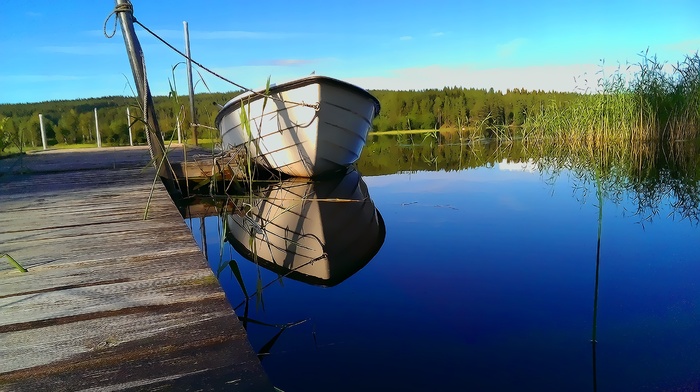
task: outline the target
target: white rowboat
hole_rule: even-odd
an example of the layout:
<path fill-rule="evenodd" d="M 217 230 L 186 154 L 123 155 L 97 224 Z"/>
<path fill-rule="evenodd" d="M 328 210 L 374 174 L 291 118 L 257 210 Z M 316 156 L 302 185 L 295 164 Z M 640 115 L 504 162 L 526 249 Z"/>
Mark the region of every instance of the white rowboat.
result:
<path fill-rule="evenodd" d="M 266 95 L 264 90 L 241 94 L 225 104 L 216 117 L 216 125 L 220 132 L 224 149 L 245 147 L 250 157 L 262 165 L 291 176 L 304 177 L 315 177 L 343 170 L 358 159 L 363 148 L 374 117 L 379 113 L 380 107 L 378 100 L 367 91 L 359 87 L 333 78 L 314 75 L 282 84 L 271 86 Z"/>

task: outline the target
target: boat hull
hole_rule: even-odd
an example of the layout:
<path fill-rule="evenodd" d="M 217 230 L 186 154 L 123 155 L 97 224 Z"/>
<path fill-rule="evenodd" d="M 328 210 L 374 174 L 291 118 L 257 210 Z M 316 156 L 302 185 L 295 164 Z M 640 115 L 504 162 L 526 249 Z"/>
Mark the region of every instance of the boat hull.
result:
<path fill-rule="evenodd" d="M 291 176 L 306 177 L 315 177 L 342 170 L 358 159 L 365 144 L 373 119 L 379 113 L 379 101 L 365 90 L 339 80 L 321 76 L 312 76 L 270 87 L 267 100 L 263 92 L 243 94 L 229 101 L 221 110 L 216 119 L 216 125 L 220 132 L 224 149 L 245 147 L 249 155 L 262 165 Z"/>

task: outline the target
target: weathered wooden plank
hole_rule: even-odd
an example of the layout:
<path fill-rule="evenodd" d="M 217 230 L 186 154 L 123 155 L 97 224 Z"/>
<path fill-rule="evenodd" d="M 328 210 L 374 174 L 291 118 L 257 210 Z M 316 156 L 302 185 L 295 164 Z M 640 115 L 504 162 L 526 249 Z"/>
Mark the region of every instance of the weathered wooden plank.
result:
<path fill-rule="evenodd" d="M 220 309 L 205 309 L 194 307 L 192 302 L 183 302 L 169 307 L 173 317 L 163 317 L 154 311 L 158 307 L 137 308 L 129 314 L 119 314 L 115 312 L 101 317 L 67 323 L 58 323 L 30 329 L 23 329 L 17 333 L 0 335 L 0 351 L 4 358 L 13 358 L 2 362 L 2 373 L 38 366 L 45 365 L 83 353 L 93 352 L 120 345 L 125 342 L 147 338 L 155 335 L 157 331 L 171 330 L 207 321 L 213 318 L 229 316 Z M 28 345 L 42 352 L 43 356 L 23 356 Z M 211 331 L 211 335 L 218 335 L 217 331 Z M 75 328 L 78 323 L 82 324 L 82 328 Z M 124 335 L 127 330 L 130 336 Z"/>
<path fill-rule="evenodd" d="M 176 208 L 159 182 L 153 191 L 148 220 L 142 217 L 153 179 L 152 170 L 143 173 L 140 167 L 148 162 L 147 150 L 109 150 L 35 154 L 25 157 L 22 170 L 8 169 L 8 162 L 0 162 L 0 254 L 9 253 L 30 271 L 22 274 L 0 260 L 0 391 L 73 390 L 207 390 L 272 391 L 271 386 L 247 340 L 245 333 Z"/>
<path fill-rule="evenodd" d="M 195 301 L 175 302 L 170 304 L 133 307 L 120 311 L 104 312 L 96 314 L 89 314 L 90 318 L 77 316 L 63 322 L 39 323 L 34 328 L 21 328 L 11 334 L 7 333 L 0 334 L 0 352 L 4 358 L 13 358 L 0 364 L 0 374 L 36 366 L 46 365 L 81 353 L 97 351 L 109 347 L 114 347 L 126 342 L 151 337 L 167 331 L 207 322 L 214 318 L 229 318 L 231 314 L 222 310 L 216 297 L 205 298 Z M 43 352 L 41 356 L 25 356 L 27 345 Z M 208 331 L 212 338 L 219 335 L 218 331 Z M 165 311 L 170 312 L 170 317 L 161 317 Z"/>
<path fill-rule="evenodd" d="M 50 228 L 28 232 L 5 233 L 1 235 L 3 253 L 9 253 L 26 268 L 31 268 L 48 263 L 55 264 L 62 262 L 108 259 L 117 256 L 144 255 L 160 251 L 186 249 L 195 246 L 194 240 L 185 227 L 178 230 L 151 224 L 151 221 L 133 221 L 84 226 L 77 225 L 66 228 Z"/>
<path fill-rule="evenodd" d="M 172 274 L 152 279 L 146 279 L 122 281 L 111 279 L 98 285 L 78 287 L 64 287 L 59 290 L 36 292 L 30 294 L 9 296 L 0 299 L 0 307 L 3 311 L 3 317 L 0 321 L 0 333 L 32 328 L 32 321 L 65 322 L 61 319 L 65 317 L 71 320 L 89 317 L 99 317 L 101 313 L 146 306 L 161 305 L 188 301 L 192 298 L 205 298 L 224 295 L 213 285 L 203 285 L 202 283 L 213 283 L 213 276 L 205 271 L 200 270 L 178 275 Z M 40 322 L 36 325 L 44 325 L 48 322 Z"/>
<path fill-rule="evenodd" d="M 151 252 L 147 254 L 113 257 L 102 259 L 90 259 L 86 261 L 44 264 L 31 269 L 31 273 L 42 278 L 27 280 L 25 275 L 13 269 L 6 271 L 0 275 L 0 298 L 29 294 L 45 291 L 100 284 L 104 282 L 129 281 L 137 279 L 146 269 L 151 277 L 157 277 L 171 275 L 173 268 L 184 274 L 200 270 L 200 265 L 191 261 L 197 259 L 200 255 L 198 250 L 188 247 L 183 249 L 170 249 Z"/>
<path fill-rule="evenodd" d="M 122 244 L 114 243 L 118 240 L 128 240 L 134 244 L 123 252 L 140 251 L 148 252 L 150 246 L 158 248 L 165 248 L 183 246 L 187 247 L 193 240 L 187 231 L 180 228 L 169 228 L 147 220 L 132 220 L 123 222 L 110 222 L 82 225 L 68 221 L 66 222 L 71 224 L 42 228 L 38 227 L 33 230 L 22 230 L 10 231 L 0 234 L 3 241 L 3 246 L 16 246 L 20 249 L 35 252 L 55 253 L 58 249 L 67 254 L 74 253 L 73 247 L 93 247 L 96 252 L 103 248 L 118 247 Z M 153 243 L 149 239 L 150 234 L 149 230 L 160 230 L 152 236 L 164 242 L 162 243 Z M 176 240 L 186 240 L 187 244 L 178 244 Z M 44 246 L 54 247 L 52 249 L 40 249 Z M 28 245 L 26 241 L 37 241 Z M 89 257 L 91 255 L 87 254 L 83 256 Z M 168 241 L 170 237 L 173 241 Z"/>
<path fill-rule="evenodd" d="M 150 160 L 146 147 L 136 147 L 132 148 L 121 148 L 87 149 L 83 151 L 69 150 L 57 150 L 31 154 L 0 160 L 0 173 L 6 174 L 49 172 L 55 173 L 62 172 L 73 172 L 100 169 L 145 168 Z"/>
<path fill-rule="evenodd" d="M 5 347 L 22 347 L 40 352 L 41 356 L 26 356 L 19 352 L 2 351 L 3 358 L 18 358 L 20 362 L 15 366 L 16 370 L 0 373 L 0 390 L 76 390 L 109 386 L 108 390 L 133 388 L 150 390 L 163 383 L 170 390 L 181 390 L 180 386 L 205 383 L 208 373 L 220 378 L 220 383 L 210 385 L 204 390 L 270 390 L 252 351 L 245 353 L 249 361 L 228 362 L 232 357 L 226 346 L 231 344 L 246 347 L 246 337 L 242 330 L 230 334 L 228 328 L 210 329 L 212 324 L 224 325 L 232 321 L 229 314 L 221 314 L 221 302 L 201 303 L 195 304 L 185 303 L 180 306 L 170 306 L 168 317 L 155 313 L 151 308 L 147 312 L 89 320 L 78 323 L 58 325 L 17 332 L 11 335 L 19 344 L 0 335 L 0 344 Z M 242 388 L 227 388 L 238 381 Z M 201 380 L 187 379 L 196 373 Z"/>
<path fill-rule="evenodd" d="M 129 178 L 147 176 L 142 171 L 133 169 L 120 171 L 108 170 L 98 170 L 82 172 L 73 172 L 56 174 L 52 173 L 45 173 L 30 175 L 13 176 L 12 181 L 0 181 L 0 193 L 9 200 L 16 199 L 24 199 L 25 195 L 30 194 L 35 197 L 57 196 L 59 197 L 65 195 L 67 191 L 82 193 L 86 196 L 91 196 L 94 191 L 96 196 L 123 193 L 127 193 L 131 190 L 140 190 L 152 184 L 153 177 L 143 179 L 136 185 L 128 180 Z"/>

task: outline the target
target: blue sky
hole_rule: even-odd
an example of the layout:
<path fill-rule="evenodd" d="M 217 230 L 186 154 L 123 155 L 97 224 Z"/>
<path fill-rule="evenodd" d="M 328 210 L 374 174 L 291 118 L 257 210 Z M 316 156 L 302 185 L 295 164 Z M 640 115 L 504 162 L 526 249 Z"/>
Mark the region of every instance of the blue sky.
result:
<path fill-rule="evenodd" d="M 593 84 L 603 58 L 608 72 L 618 65 L 639 62 L 639 53 L 649 48 L 659 59 L 673 63 L 700 49 L 700 1 L 534 1 L 416 1 L 410 0 L 298 1 L 172 1 L 133 0 L 135 18 L 176 46 L 184 49 L 183 20 L 189 23 L 193 58 L 241 85 L 253 88 L 262 86 L 269 75 L 274 83 L 316 72 L 358 84 L 364 88 L 420 89 L 450 86 L 570 90 Z M 131 94 L 132 76 L 120 30 L 109 40 L 103 34 L 103 22 L 114 7 L 113 0 L 89 1 L 4 0 L 0 20 L 0 103 L 27 102 Z M 137 27 L 137 33 L 144 50 L 151 89 L 156 95 L 167 94 L 169 80 L 175 80 L 181 93 L 186 93 L 185 66 L 174 67 L 183 59 Z M 203 73 L 205 83 L 197 82 L 196 91 L 230 91 L 236 88 Z M 106 29 L 113 30 L 113 18 Z"/>

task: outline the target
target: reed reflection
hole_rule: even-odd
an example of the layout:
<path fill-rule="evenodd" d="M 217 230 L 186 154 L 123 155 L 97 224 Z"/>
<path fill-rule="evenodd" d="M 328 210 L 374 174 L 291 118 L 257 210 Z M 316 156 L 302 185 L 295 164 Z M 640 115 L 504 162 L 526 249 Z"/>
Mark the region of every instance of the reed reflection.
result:
<path fill-rule="evenodd" d="M 358 163 L 359 170 L 366 175 L 382 175 L 405 172 L 430 171 L 455 171 L 483 167 L 492 167 L 500 162 L 535 162 L 539 171 L 550 178 L 558 178 L 560 173 L 566 171 L 572 175 L 575 188 L 587 189 L 588 185 L 598 182 L 605 190 L 607 197 L 612 198 L 628 193 L 634 203 L 630 213 L 636 215 L 641 223 L 649 222 L 659 215 L 659 206 L 669 202 L 674 218 L 689 221 L 694 224 L 700 223 L 700 141 L 690 141 L 667 143 L 659 141 L 620 141 L 543 139 L 500 142 L 495 141 L 462 143 L 442 135 L 437 136 L 440 143 L 425 142 L 425 138 L 413 137 L 418 143 L 406 143 L 407 136 L 371 135 Z"/>

